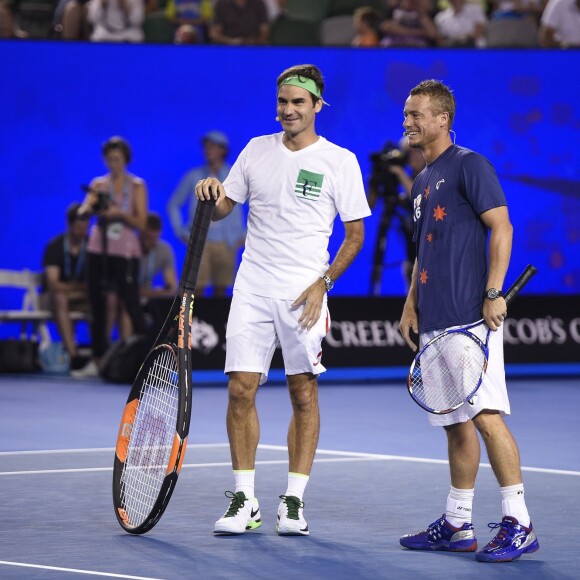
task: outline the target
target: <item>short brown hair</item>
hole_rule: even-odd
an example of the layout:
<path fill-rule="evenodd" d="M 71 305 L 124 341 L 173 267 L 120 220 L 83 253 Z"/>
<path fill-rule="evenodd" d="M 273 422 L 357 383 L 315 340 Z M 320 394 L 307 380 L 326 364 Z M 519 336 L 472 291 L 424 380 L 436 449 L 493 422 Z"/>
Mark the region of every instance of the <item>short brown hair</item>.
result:
<path fill-rule="evenodd" d="M 147 228 L 154 231 L 162 231 L 162 220 L 160 214 L 156 212 L 149 212 L 147 215 Z"/>
<path fill-rule="evenodd" d="M 446 112 L 449 114 L 449 120 L 448 129 L 451 130 L 455 114 L 456 107 L 456 103 L 451 89 L 440 81 L 431 79 L 423 81 L 413 88 L 408 95 L 413 96 L 428 96 L 431 100 L 431 108 L 434 115 L 437 115 Z"/>
<path fill-rule="evenodd" d="M 89 218 L 88 214 L 79 214 L 78 212 L 81 206 L 81 204 L 77 202 L 73 202 L 67 207 L 66 214 L 67 222 L 69 225 L 73 223 L 78 220 L 79 221 L 87 221 Z"/>
<path fill-rule="evenodd" d="M 308 64 L 303 65 L 296 65 L 287 69 L 281 73 L 277 79 L 277 88 L 279 90 L 284 80 L 290 77 L 296 76 L 313 80 L 320 92 L 321 98 L 325 87 L 323 76 L 319 68 L 314 65 Z M 320 99 L 310 92 L 312 98 L 313 104 L 316 104 Z"/>
<path fill-rule="evenodd" d="M 102 148 L 102 155 L 105 156 L 112 150 L 119 150 L 124 157 L 126 165 L 131 161 L 131 149 L 129 144 L 126 140 L 119 136 L 113 136 L 103 143 Z"/>

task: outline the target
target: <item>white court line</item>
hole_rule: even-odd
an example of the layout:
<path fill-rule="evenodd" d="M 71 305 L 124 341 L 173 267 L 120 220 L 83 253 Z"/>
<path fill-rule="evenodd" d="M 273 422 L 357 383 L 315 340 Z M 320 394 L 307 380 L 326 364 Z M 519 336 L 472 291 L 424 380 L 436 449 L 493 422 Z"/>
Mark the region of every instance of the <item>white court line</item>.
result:
<path fill-rule="evenodd" d="M 18 562 L 2 561 L 0 559 L 0 565 L 6 565 L 20 567 L 66 572 L 91 575 L 117 578 L 121 578 L 133 580 L 162 580 L 157 578 L 138 576 L 127 575 L 114 573 L 109 573 L 78 569 L 31 564 Z"/>
<path fill-rule="evenodd" d="M 115 451 L 115 447 L 109 447 L 105 448 L 91 448 L 44 450 L 11 451 L 0 452 L 0 456 L 21 455 L 29 455 L 58 454 L 82 453 L 99 452 L 111 452 Z M 229 447 L 229 443 L 218 443 L 214 444 L 188 444 L 188 448 L 212 448 Z"/>
<path fill-rule="evenodd" d="M 330 459 L 315 458 L 315 463 L 365 461 L 403 461 L 408 462 L 447 465 L 447 460 L 392 455 L 357 452 L 318 449 L 316 453 L 320 455 L 343 456 Z M 47 470 L 35 470 L 4 472 L 0 472 L 0 476 L 5 475 L 21 475 L 67 473 L 101 472 L 112 471 L 113 467 L 104 467 L 102 468 L 74 468 Z M 91 448 L 93 449 L 55 450 L 44 450 L 20 452 L 0 452 L 0 455 L 17 454 L 21 453 L 32 454 L 38 454 L 88 452 L 100 451 L 113 452 L 115 448 Z M 552 469 L 521 466 L 521 471 L 561 475 L 580 476 L 580 471 Z M 231 467 L 231 462 L 214 462 L 206 463 L 183 464 L 181 468 L 226 467 Z M 216 444 L 196 444 L 188 445 L 188 448 L 220 448 L 229 447 L 228 443 L 218 443 Z M 287 446 L 260 444 L 259 449 L 280 451 L 287 452 Z M 272 460 L 256 461 L 256 465 L 274 465 L 287 463 L 287 459 L 282 460 Z M 480 467 L 491 468 L 490 464 L 481 462 Z"/>

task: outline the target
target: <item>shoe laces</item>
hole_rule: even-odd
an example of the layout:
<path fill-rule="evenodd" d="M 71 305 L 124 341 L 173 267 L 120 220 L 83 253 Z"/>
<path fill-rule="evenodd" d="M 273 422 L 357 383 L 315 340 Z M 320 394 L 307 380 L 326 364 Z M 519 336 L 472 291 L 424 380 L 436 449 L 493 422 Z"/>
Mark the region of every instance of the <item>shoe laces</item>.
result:
<path fill-rule="evenodd" d="M 246 499 L 244 492 L 239 492 L 235 493 L 230 491 L 226 491 L 225 496 L 231 499 L 230 505 L 224 517 L 232 517 L 236 516 L 239 510 L 244 506 Z"/>
<path fill-rule="evenodd" d="M 488 528 L 492 531 L 500 527 L 500 529 L 496 536 L 489 544 L 496 547 L 502 544 L 509 536 L 513 535 L 515 531 L 513 522 L 509 520 L 503 520 L 502 522 L 496 523 L 488 523 Z"/>
<path fill-rule="evenodd" d="M 285 504 L 287 508 L 287 517 L 290 519 L 299 520 L 299 509 L 304 507 L 304 503 L 294 496 L 281 495 L 280 498 Z"/>
<path fill-rule="evenodd" d="M 444 526 L 445 516 L 443 515 L 442 517 L 433 523 L 428 527 L 428 531 L 429 535 L 436 539 L 441 538 L 441 530 Z"/>

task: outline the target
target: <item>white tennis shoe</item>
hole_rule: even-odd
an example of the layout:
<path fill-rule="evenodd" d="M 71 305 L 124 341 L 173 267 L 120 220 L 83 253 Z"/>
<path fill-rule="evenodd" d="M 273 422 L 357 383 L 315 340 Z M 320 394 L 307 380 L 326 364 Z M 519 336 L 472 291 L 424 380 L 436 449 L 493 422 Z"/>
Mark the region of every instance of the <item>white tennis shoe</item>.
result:
<path fill-rule="evenodd" d="M 303 512 L 304 503 L 294 496 L 287 496 L 280 496 L 281 501 L 278 508 L 277 524 L 276 529 L 277 533 L 282 536 L 299 535 L 309 535 L 308 525 L 304 517 Z"/>
<path fill-rule="evenodd" d="M 262 524 L 261 515 L 257 498 L 246 498 L 244 492 L 236 492 L 226 491 L 225 496 L 231 499 L 230 505 L 228 509 L 220 519 L 216 521 L 214 528 L 214 534 L 230 535 L 241 534 L 247 531 L 259 528 Z"/>

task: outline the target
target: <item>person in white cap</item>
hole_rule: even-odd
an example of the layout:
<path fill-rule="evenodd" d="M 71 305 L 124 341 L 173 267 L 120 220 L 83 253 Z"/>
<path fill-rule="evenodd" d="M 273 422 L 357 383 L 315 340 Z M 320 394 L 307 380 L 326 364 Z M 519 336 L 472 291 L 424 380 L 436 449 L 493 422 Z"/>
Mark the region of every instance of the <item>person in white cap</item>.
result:
<path fill-rule="evenodd" d="M 221 297 L 226 295 L 234 280 L 237 250 L 243 245 L 245 237 L 245 222 L 241 207 L 239 205 L 226 220 L 211 225 L 201 261 L 197 284 L 197 294 L 201 297 L 209 286 L 213 287 L 213 296 Z M 205 163 L 187 172 L 183 177 L 168 202 L 167 210 L 172 228 L 177 238 L 187 245 L 197 203 L 195 192 L 195 185 L 200 179 L 209 175 L 223 181 L 227 176 L 231 167 L 226 160 L 229 150 L 229 139 L 222 131 L 212 130 L 203 136 L 202 141 Z M 187 219 L 183 220 L 182 209 L 187 206 Z"/>

